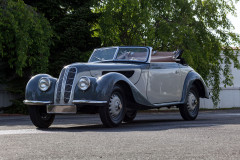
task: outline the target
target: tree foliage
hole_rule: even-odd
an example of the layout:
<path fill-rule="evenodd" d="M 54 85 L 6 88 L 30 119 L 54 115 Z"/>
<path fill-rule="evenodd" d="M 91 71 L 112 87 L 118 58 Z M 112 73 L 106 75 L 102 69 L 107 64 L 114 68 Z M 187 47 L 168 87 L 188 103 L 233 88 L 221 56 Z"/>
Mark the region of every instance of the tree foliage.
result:
<path fill-rule="evenodd" d="M 32 7 L 28 6 L 21 0 L 17 1 L 12 1 L 0 0 L 0 50 L 1 58 L 2 63 L 7 63 L 12 69 L 16 71 L 17 75 L 22 76 L 24 68 L 31 67 L 31 72 L 34 73 L 45 72 L 47 71 L 49 51 L 49 46 L 51 43 L 52 31 L 50 26 L 47 20 L 41 15 L 35 12 L 35 11 Z"/>
<path fill-rule="evenodd" d="M 34 8 L 25 4 L 22 0 L 14 1 L 16 0 L 0 0 L 0 84 L 5 84 L 10 92 L 15 94 L 17 98 L 13 103 L 15 104 L 13 108 L 15 110 L 21 111 L 21 113 L 26 113 L 26 107 L 21 103 L 24 98 L 24 93 L 25 87 L 27 82 L 31 76 L 37 73 L 43 73 L 47 72 L 48 63 L 48 59 L 50 51 L 49 47 L 52 43 L 51 38 L 53 34 L 51 27 L 47 19 L 40 14 L 36 12 Z"/>
<path fill-rule="evenodd" d="M 37 8 L 38 11 L 44 14 L 51 24 L 55 35 L 53 39 L 54 45 L 51 46 L 51 54 L 49 60 L 51 65 L 49 66 L 50 72 L 53 76 L 58 76 L 61 69 L 65 65 L 75 62 L 82 61 L 86 61 L 91 51 L 96 47 L 100 46 L 100 39 L 92 36 L 92 30 L 91 32 L 92 25 L 96 23 L 97 14 L 92 13 L 90 9 L 93 1 L 85 0 L 60 0 L 40 0 L 23 0 L 28 4 Z"/>
<path fill-rule="evenodd" d="M 24 88 L 31 75 L 47 72 L 54 76 L 58 76 L 63 66 L 78 61 L 86 61 L 93 48 L 100 46 L 100 39 L 92 36 L 91 27 L 96 22 L 97 14 L 91 13 L 90 6 L 92 5 L 92 1 L 86 0 L 50 0 L 52 1 L 46 0 L 0 0 L 0 71 L 0 83 L 4 83 L 8 85 L 8 90 L 19 95 L 20 95 L 13 108 L 13 111 L 17 111 L 15 107 L 22 103 L 24 96 Z"/>
<path fill-rule="evenodd" d="M 184 57 L 190 66 L 191 66 L 201 74 L 209 86 L 212 86 L 212 97 L 215 107 L 219 101 L 220 83 L 227 85 L 232 85 L 232 76 L 230 68 L 230 64 L 233 62 L 235 68 L 240 69 L 240 65 L 237 59 L 237 54 L 232 50 L 231 46 L 235 46 L 238 47 L 240 43 L 240 36 L 232 32 L 233 26 L 226 16 L 228 13 L 235 14 L 234 0 L 213 0 L 209 1 L 205 0 L 128 0 L 103 0 L 101 1 L 97 1 L 92 10 L 96 13 L 101 13 L 99 24 L 94 27 L 100 30 L 97 34 L 101 38 L 103 46 L 116 45 L 146 45 L 153 46 L 154 49 L 164 51 L 172 51 L 179 48 L 184 49 Z M 225 78 L 221 79 L 219 74 L 223 74 Z M 224 66 L 220 65 L 224 62 Z"/>

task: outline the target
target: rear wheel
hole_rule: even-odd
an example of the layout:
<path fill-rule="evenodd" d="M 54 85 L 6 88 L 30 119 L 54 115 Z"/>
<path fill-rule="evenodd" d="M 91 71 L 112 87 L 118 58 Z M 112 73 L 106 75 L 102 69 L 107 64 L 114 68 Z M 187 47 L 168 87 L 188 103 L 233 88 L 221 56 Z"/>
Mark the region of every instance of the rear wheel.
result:
<path fill-rule="evenodd" d="M 110 97 L 107 105 L 99 108 L 99 112 L 101 120 L 104 126 L 109 127 L 115 127 L 120 125 L 124 117 L 125 113 L 125 99 L 123 89 L 119 86 L 115 85 L 117 86 L 114 86 L 113 90 Z"/>
<path fill-rule="evenodd" d="M 55 115 L 51 114 L 48 114 L 46 111 L 46 106 L 29 106 L 29 110 L 30 118 L 32 122 L 36 127 L 41 128 L 48 128 L 53 122 L 55 118 Z"/>
<path fill-rule="evenodd" d="M 187 95 L 187 103 L 180 106 L 179 107 L 180 113 L 183 119 L 186 120 L 195 120 L 197 118 L 199 110 L 199 105 L 200 103 L 199 98 L 199 94 L 197 89 L 193 84 L 190 88 L 190 89 Z"/>

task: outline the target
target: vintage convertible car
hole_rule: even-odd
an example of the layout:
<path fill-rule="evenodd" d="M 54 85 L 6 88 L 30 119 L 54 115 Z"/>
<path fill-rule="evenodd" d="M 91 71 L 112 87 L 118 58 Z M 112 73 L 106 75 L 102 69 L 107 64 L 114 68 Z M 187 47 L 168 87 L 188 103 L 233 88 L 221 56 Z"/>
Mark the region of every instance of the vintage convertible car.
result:
<path fill-rule="evenodd" d="M 74 114 L 83 112 L 92 113 L 99 113 L 103 125 L 107 127 L 115 127 L 123 122 L 129 122 L 134 119 L 139 109 L 149 109 L 175 106 L 179 108 L 181 115 L 184 120 L 192 120 L 196 119 L 199 109 L 199 97 L 206 98 L 210 98 L 205 84 L 201 76 L 185 63 L 181 57 L 182 53 L 180 50 L 170 54 L 153 51 L 151 47 L 129 46 L 121 46 L 119 47 L 110 47 L 95 49 L 89 59 L 88 63 L 73 63 L 63 68 L 58 79 L 46 74 L 39 74 L 31 78 L 27 84 L 24 103 L 29 105 L 29 112 L 31 120 L 36 127 L 43 128 L 48 128 L 52 123 L 56 114 Z"/>

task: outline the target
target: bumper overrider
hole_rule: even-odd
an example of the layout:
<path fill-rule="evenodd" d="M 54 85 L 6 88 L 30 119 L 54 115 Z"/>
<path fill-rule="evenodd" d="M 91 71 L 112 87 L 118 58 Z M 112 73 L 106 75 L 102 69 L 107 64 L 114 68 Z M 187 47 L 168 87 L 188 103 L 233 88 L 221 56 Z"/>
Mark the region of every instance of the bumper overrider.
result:
<path fill-rule="evenodd" d="M 31 105 L 46 106 L 47 108 L 47 113 L 52 113 L 67 114 L 71 113 L 73 114 L 77 113 L 77 106 L 94 105 L 103 105 L 107 103 L 107 101 L 95 100 L 91 100 L 91 97 L 96 99 L 97 95 L 93 95 L 94 91 L 93 87 L 90 87 L 91 81 L 97 81 L 93 77 L 81 76 L 77 71 L 77 67 L 67 67 L 64 68 L 61 72 L 59 79 L 54 78 L 49 75 L 45 74 L 38 75 L 33 77 L 28 83 L 26 89 L 26 99 L 22 102 L 27 105 Z"/>

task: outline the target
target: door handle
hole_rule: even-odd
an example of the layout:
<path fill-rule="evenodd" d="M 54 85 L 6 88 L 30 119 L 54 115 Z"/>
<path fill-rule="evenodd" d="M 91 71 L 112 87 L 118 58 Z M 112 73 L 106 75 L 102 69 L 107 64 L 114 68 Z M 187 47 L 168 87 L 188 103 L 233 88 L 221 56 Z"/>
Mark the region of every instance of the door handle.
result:
<path fill-rule="evenodd" d="M 179 70 L 177 70 L 176 69 L 175 74 L 180 74 Z"/>

